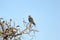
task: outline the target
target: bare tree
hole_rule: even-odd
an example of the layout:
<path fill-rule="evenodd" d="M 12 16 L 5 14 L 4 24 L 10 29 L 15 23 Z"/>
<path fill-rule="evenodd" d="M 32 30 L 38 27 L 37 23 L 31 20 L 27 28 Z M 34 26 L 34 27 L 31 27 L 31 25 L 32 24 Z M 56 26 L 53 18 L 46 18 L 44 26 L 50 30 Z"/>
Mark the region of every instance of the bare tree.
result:
<path fill-rule="evenodd" d="M 2 39 L 5 40 L 13 40 L 11 39 L 16 40 L 17 40 L 15 37 L 19 36 L 19 38 L 17 39 L 21 40 L 23 40 L 21 38 L 23 34 L 28 34 L 30 36 L 31 31 L 32 32 L 36 33 L 34 32 L 38 32 L 38 30 L 33 29 L 33 27 L 31 23 L 32 22 L 26 22 L 24 19 L 23 22 L 24 27 L 25 26 L 23 30 L 21 31 L 20 31 L 16 28 L 20 27 L 19 28 L 23 27 L 18 25 L 16 27 L 15 25 L 15 21 L 14 24 L 13 22 L 14 26 L 12 26 L 11 22 L 12 24 L 12 19 L 10 19 L 9 23 L 8 21 L 3 19 L 4 18 L 0 18 L 0 29 L 2 29 L 0 32 L 0 37 L 4 38 Z M 5 27 L 6 27 L 6 28 L 5 29 Z M 21 30 L 21 29 L 20 28 L 20 30 Z M 27 36 L 26 35 L 26 37 L 27 37 Z"/>

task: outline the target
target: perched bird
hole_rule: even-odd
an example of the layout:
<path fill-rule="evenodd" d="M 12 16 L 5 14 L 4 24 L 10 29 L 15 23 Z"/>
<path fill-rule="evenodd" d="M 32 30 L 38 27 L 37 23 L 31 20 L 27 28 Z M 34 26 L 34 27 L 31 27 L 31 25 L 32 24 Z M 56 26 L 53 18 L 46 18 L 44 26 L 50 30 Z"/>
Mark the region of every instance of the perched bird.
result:
<path fill-rule="evenodd" d="M 28 22 L 29 20 L 30 24 L 33 24 L 35 26 L 36 25 L 32 17 L 29 15 L 28 18 Z"/>

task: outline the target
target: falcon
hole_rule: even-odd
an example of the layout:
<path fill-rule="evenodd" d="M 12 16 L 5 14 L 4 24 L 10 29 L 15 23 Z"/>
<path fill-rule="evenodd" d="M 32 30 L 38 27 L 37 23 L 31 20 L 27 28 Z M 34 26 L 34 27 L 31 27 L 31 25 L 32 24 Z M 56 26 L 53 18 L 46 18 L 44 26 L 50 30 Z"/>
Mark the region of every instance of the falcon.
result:
<path fill-rule="evenodd" d="M 31 25 L 32 23 L 35 27 L 35 23 L 32 17 L 29 15 L 28 17 L 28 21 L 29 21 Z"/>

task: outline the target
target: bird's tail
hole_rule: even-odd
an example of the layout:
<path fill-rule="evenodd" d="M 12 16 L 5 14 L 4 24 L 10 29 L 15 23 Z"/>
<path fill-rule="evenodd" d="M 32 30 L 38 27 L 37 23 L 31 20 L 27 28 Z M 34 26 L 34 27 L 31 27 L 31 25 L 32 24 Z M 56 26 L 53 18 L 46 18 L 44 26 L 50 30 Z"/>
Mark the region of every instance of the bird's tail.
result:
<path fill-rule="evenodd" d="M 33 25 L 37 25 L 34 23 L 33 21 Z"/>
<path fill-rule="evenodd" d="M 33 24 L 36 28 L 36 25 L 33 21 Z"/>

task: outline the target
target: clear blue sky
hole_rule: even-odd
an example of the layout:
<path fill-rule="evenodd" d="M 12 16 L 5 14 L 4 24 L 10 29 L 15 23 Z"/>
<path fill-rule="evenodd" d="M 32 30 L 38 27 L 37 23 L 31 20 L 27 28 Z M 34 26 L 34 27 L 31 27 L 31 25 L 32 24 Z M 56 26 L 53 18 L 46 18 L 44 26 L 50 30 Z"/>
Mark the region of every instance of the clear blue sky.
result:
<path fill-rule="evenodd" d="M 21 24 L 24 17 L 25 19 L 26 21 L 28 16 L 28 15 L 32 15 L 32 16 L 34 19 L 36 23 L 37 28 L 40 32 L 39 31 L 36 35 L 36 40 L 60 40 L 60 0 L 0 0 L 0 17 L 2 17 L 9 20 L 9 18 L 13 18 L 11 19 L 18 21 L 16 22 Z M 34 38 L 34 40 L 35 40 L 35 39 Z"/>

